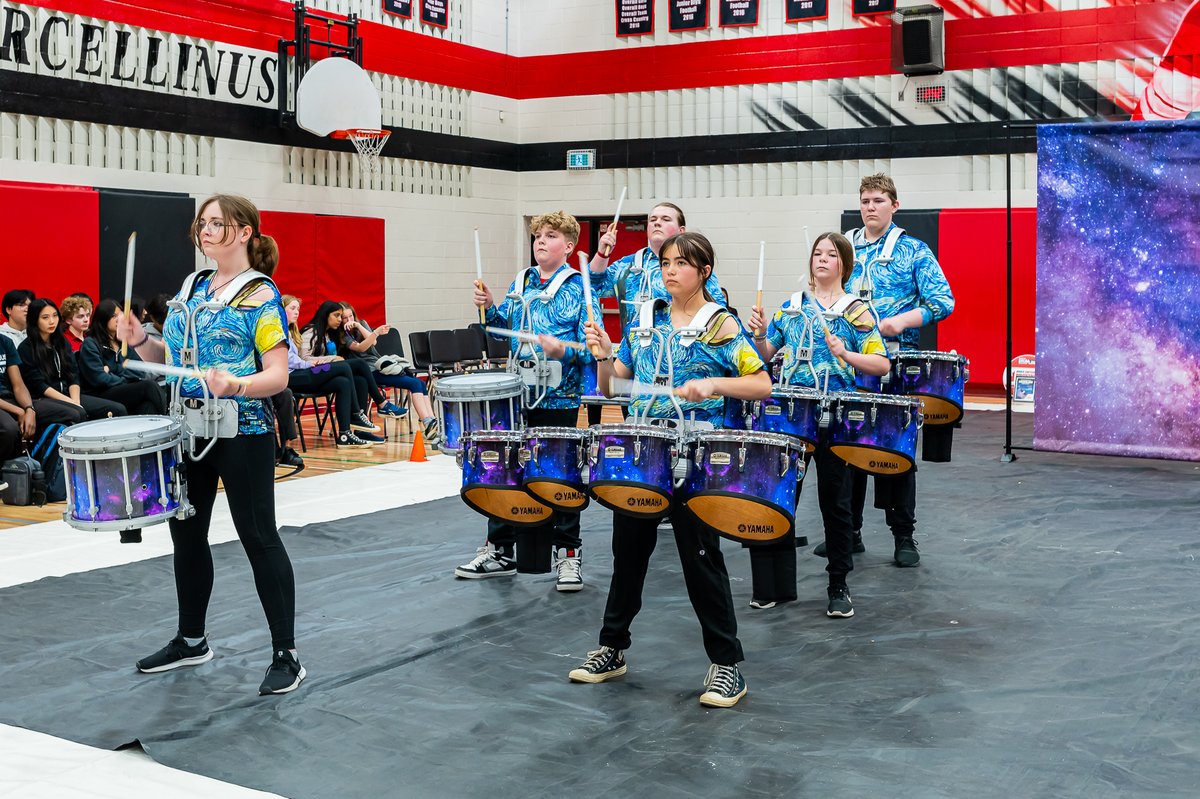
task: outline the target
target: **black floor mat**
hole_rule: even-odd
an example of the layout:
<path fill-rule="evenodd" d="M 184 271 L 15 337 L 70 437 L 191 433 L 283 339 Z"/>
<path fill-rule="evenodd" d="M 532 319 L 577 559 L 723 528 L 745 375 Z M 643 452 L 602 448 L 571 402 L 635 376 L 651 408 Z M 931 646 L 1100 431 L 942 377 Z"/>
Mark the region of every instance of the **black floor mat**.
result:
<path fill-rule="evenodd" d="M 309 679 L 291 696 L 259 698 L 255 691 L 269 660 L 269 636 L 239 544 L 215 546 L 217 581 L 208 625 L 217 658 L 199 668 L 155 676 L 136 675 L 132 663 L 173 636 L 176 606 L 168 558 L 0 589 L 0 721 L 108 749 L 136 740 L 160 763 L 292 797 L 631 795 L 661 797 L 856 795 L 900 797 L 1193 795 L 1200 768 L 1200 607 L 1197 564 L 1200 488 L 1195 464 L 1022 452 L 1017 463 L 999 464 L 1002 416 L 976 412 L 955 438 L 952 463 L 921 464 L 918 493 L 919 569 L 895 569 L 881 511 L 867 509 L 866 551 L 849 578 L 857 616 L 837 621 L 824 618 L 824 561 L 799 551 L 800 601 L 768 611 L 750 611 L 749 561 L 744 549 L 727 545 L 750 694 L 732 710 L 705 710 L 696 703 L 707 664 L 669 533 L 660 534 L 625 678 L 601 686 L 568 684 L 566 675 L 596 644 L 609 573 L 609 512 L 593 507 L 584 514 L 585 591 L 558 595 L 548 574 L 476 582 L 452 579 L 452 567 L 469 559 L 485 534 L 482 519 L 454 498 L 284 532 L 298 579 L 298 641 Z M 799 527 L 819 542 L 819 517 L 812 488 L 802 498 Z M 1031 419 L 1017 417 L 1017 434 L 1027 440 Z"/>

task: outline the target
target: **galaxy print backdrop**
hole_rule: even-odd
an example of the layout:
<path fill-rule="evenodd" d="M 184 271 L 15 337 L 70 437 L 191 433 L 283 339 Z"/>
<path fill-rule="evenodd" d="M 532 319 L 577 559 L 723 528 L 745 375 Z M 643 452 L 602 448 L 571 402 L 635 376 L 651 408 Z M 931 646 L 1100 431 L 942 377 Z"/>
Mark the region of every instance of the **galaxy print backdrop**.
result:
<path fill-rule="evenodd" d="M 1200 122 L 1042 126 L 1038 134 L 1037 389 L 1034 445 L 1039 449 L 1200 461 Z"/>

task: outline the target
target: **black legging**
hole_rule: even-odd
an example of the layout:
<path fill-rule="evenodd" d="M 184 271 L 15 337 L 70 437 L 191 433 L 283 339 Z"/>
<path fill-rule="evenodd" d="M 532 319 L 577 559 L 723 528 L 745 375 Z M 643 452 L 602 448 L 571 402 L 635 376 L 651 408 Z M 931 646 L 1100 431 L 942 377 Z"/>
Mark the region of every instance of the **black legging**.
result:
<path fill-rule="evenodd" d="M 357 408 L 365 413 L 369 411 L 370 401 L 374 400 L 377 404 L 382 404 L 387 400 L 377 383 L 373 371 L 372 365 L 362 358 L 352 357 L 340 362 L 348 366 L 352 373 L 354 381 L 356 394 L 359 404 Z"/>
<path fill-rule="evenodd" d="M 335 412 L 339 434 L 350 430 L 352 412 L 358 408 L 353 378 L 350 368 L 345 361 L 321 364 L 309 369 L 296 369 L 289 374 L 288 386 L 292 391 L 303 394 L 324 394 L 333 393 L 335 397 Z"/>
<path fill-rule="evenodd" d="M 188 499 L 197 512 L 186 520 L 171 519 L 169 523 L 174 549 L 174 569 L 179 609 L 179 633 L 188 639 L 205 636 L 206 615 L 213 586 L 213 563 L 208 534 L 219 478 L 224 485 L 234 525 L 253 570 L 257 591 L 268 622 L 274 650 L 294 648 L 295 582 L 291 563 L 276 526 L 274 496 L 274 443 L 272 434 L 257 434 L 219 440 L 201 461 L 186 459 Z"/>
<path fill-rule="evenodd" d="M 134 382 L 123 383 L 103 390 L 95 390 L 91 393 L 97 397 L 120 404 L 124 407 L 128 414 L 162 415 L 166 414 L 166 399 L 162 390 L 153 380 L 144 379 Z"/>

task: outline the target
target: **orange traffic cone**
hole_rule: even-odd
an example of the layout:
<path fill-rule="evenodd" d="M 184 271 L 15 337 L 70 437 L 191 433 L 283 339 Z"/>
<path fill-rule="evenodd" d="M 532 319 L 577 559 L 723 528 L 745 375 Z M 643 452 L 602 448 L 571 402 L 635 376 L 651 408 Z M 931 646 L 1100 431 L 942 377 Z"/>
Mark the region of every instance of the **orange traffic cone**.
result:
<path fill-rule="evenodd" d="M 423 433 L 422 429 L 418 427 L 414 439 L 410 455 L 409 462 L 427 462 Z"/>

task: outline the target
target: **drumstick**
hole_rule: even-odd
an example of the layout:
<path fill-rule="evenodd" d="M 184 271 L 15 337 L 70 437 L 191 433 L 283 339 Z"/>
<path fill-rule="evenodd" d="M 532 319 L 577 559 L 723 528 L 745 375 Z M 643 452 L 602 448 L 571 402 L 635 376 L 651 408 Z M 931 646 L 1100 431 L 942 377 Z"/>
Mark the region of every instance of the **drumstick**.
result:
<path fill-rule="evenodd" d="M 758 271 L 757 280 L 756 307 L 761 308 L 762 304 L 764 270 L 765 256 L 765 241 L 760 241 L 760 250 Z M 765 329 L 758 329 L 759 335 L 765 335 Z"/>
<path fill-rule="evenodd" d="M 154 375 L 171 376 L 185 378 L 206 379 L 207 373 L 201 370 L 143 361 L 127 359 L 122 364 L 125 368 Z M 236 384 L 249 385 L 251 381 L 247 378 L 230 375 L 229 381 Z"/>
<path fill-rule="evenodd" d="M 127 256 L 125 290 L 124 299 L 124 313 L 127 320 L 130 314 L 134 269 L 136 236 L 137 234 L 135 230 L 129 236 L 127 248 Z M 126 358 L 128 349 L 128 342 L 123 340 L 121 348 L 121 357 Z"/>
<path fill-rule="evenodd" d="M 588 263 L 587 254 L 581 251 L 579 255 L 580 272 L 582 280 L 584 302 L 586 307 L 587 319 L 589 324 L 594 324 L 595 322 L 592 304 L 592 291 L 590 275 L 590 267 Z M 598 359 L 601 357 L 597 346 L 591 350 L 592 355 Z"/>
<path fill-rule="evenodd" d="M 679 389 L 659 384 L 620 378 L 613 376 L 610 382 L 610 387 L 615 394 L 645 394 L 657 396 L 673 396 L 678 395 Z M 720 398 L 720 395 L 713 394 L 709 398 Z"/>
<path fill-rule="evenodd" d="M 609 228 L 615 232 L 619 221 L 624 200 L 626 196 L 627 186 L 624 186 L 622 190 L 612 224 Z M 608 252 L 601 254 L 605 257 L 611 256 L 612 248 L 610 248 Z"/>
<path fill-rule="evenodd" d="M 474 240 L 476 267 L 477 278 L 475 284 L 475 288 L 482 288 L 483 282 L 483 274 L 481 250 L 478 226 L 474 230 Z M 486 311 L 481 307 L 478 310 L 481 325 L 486 323 Z"/>
<path fill-rule="evenodd" d="M 801 294 L 815 306 L 817 312 L 816 317 L 819 322 L 824 334 L 831 337 L 830 329 L 824 317 L 823 310 L 815 298 L 809 291 L 805 290 Z M 847 363 L 839 356 L 837 359 L 840 366 L 845 367 Z"/>
<path fill-rule="evenodd" d="M 539 337 L 535 334 L 522 331 L 513 331 L 505 329 L 488 326 L 484 330 L 490 334 L 512 338 L 522 341 L 533 343 L 538 343 Z M 580 343 L 571 341 L 560 340 L 563 345 L 570 349 L 585 350 L 586 346 Z"/>

